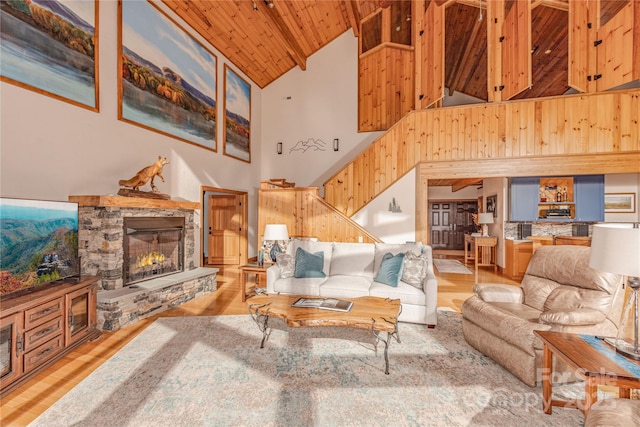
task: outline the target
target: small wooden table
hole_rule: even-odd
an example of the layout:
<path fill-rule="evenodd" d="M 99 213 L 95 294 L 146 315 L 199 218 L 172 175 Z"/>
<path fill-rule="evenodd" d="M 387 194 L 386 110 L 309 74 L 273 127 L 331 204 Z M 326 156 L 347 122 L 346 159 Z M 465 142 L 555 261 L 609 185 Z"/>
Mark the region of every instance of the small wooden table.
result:
<path fill-rule="evenodd" d="M 252 264 L 249 264 L 239 267 L 241 278 L 241 297 L 243 302 L 246 302 L 247 283 L 249 275 L 252 274 L 256 275 L 256 280 L 258 284 L 258 287 L 263 287 L 266 283 L 266 270 L 274 264 L 265 263 L 263 266 L 259 266 L 256 262 Z"/>
<path fill-rule="evenodd" d="M 586 416 L 590 408 L 597 399 L 597 385 L 619 386 L 619 397 L 630 398 L 630 388 L 640 388 L 640 362 L 625 357 L 617 353 L 614 348 L 599 338 L 588 335 L 582 335 L 548 331 L 534 331 L 542 340 L 544 345 L 542 379 L 543 403 L 543 409 L 546 414 L 552 414 L 552 406 L 573 407 L 580 409 Z M 552 399 L 552 359 L 553 355 L 565 362 L 581 376 L 585 379 L 585 399 L 565 401 Z"/>
<path fill-rule="evenodd" d="M 385 343 L 384 355 L 385 359 L 385 374 L 389 374 L 388 348 L 391 337 L 400 342 L 398 331 L 398 317 L 401 311 L 401 301 L 369 296 L 356 298 L 339 298 L 350 301 L 354 304 L 349 312 L 343 312 L 323 309 L 290 307 L 300 297 L 313 298 L 318 297 L 283 294 L 270 294 L 254 297 L 248 309 L 254 320 L 263 333 L 263 337 L 260 348 L 263 348 L 270 333 L 268 322 L 269 317 L 272 316 L 283 319 L 290 327 L 315 326 L 340 326 L 371 330 L 376 339 Z M 386 332 L 386 337 L 380 334 Z"/>
<path fill-rule="evenodd" d="M 497 271 L 497 237 L 489 236 L 475 236 L 466 234 L 465 237 L 465 263 L 469 260 L 474 260 L 475 264 L 475 271 L 477 274 L 479 266 L 494 266 L 494 272 Z"/>

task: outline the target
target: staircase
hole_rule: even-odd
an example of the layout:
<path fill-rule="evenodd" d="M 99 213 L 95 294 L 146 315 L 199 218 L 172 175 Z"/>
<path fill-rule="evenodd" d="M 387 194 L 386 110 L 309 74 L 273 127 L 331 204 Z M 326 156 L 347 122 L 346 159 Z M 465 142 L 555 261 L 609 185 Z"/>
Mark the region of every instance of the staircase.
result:
<path fill-rule="evenodd" d="M 428 242 L 427 188 L 429 179 L 532 176 L 549 174 L 640 173 L 640 122 L 636 113 L 640 110 L 640 88 L 631 90 L 576 95 L 414 111 L 408 114 L 337 173 L 324 183 L 324 200 L 318 196 L 318 188 L 291 188 L 263 185 L 259 195 L 259 231 L 268 223 L 286 223 L 291 236 L 314 237 L 324 241 L 373 242 L 380 240 L 349 218 L 417 166 L 416 206 L 425 206 L 416 215 L 416 240 Z"/>
<path fill-rule="evenodd" d="M 572 174 L 640 172 L 640 123 L 637 114 L 640 108 L 640 89 L 622 91 L 562 96 L 557 97 L 412 111 L 332 177 L 324 183 L 324 200 L 338 211 L 350 217 L 416 166 L 420 167 L 420 176 L 423 181 L 433 178 L 465 178 L 540 175 L 548 174 L 554 165 L 560 165 L 562 173 Z"/>

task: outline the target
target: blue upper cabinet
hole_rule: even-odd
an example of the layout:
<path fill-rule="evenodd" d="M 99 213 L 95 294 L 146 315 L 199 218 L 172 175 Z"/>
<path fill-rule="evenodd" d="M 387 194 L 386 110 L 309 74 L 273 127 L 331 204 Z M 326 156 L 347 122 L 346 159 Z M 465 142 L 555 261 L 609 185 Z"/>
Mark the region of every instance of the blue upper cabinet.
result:
<path fill-rule="evenodd" d="M 574 176 L 576 209 L 576 221 L 591 222 L 600 222 L 604 221 L 604 175 L 581 175 L 583 176 Z"/>
<path fill-rule="evenodd" d="M 536 220 L 538 215 L 539 181 L 538 177 L 511 178 L 510 213 L 510 221 L 527 221 L 531 222 Z"/>

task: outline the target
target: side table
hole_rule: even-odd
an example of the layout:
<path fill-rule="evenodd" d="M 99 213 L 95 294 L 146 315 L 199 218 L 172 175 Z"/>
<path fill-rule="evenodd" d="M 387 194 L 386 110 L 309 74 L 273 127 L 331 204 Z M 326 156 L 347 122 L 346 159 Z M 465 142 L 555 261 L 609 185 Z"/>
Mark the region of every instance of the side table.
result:
<path fill-rule="evenodd" d="M 241 297 L 243 302 L 246 302 L 247 283 L 249 275 L 254 274 L 256 277 L 256 282 L 258 283 L 258 287 L 262 287 L 266 286 L 266 270 L 274 264 L 268 264 L 266 263 L 260 266 L 256 263 L 252 263 L 239 267 L 240 272 L 241 286 Z"/>
<path fill-rule="evenodd" d="M 497 271 L 497 237 L 487 236 L 481 236 L 465 235 L 465 263 L 469 260 L 474 260 L 475 264 L 475 271 L 477 274 L 479 266 L 494 266 L 494 272 Z"/>
<path fill-rule="evenodd" d="M 640 388 L 640 362 L 625 357 L 617 353 L 614 348 L 600 338 L 590 335 L 584 335 L 547 331 L 533 331 L 536 335 L 540 337 L 544 345 L 543 352 L 542 381 L 543 409 L 546 414 L 552 414 L 552 406 L 573 407 L 581 410 L 586 416 L 590 408 L 597 399 L 597 385 L 605 385 L 619 387 L 619 397 L 630 398 L 630 389 Z M 552 382 L 553 356 L 562 360 L 584 379 L 585 394 L 584 399 L 565 401 L 552 399 Z"/>

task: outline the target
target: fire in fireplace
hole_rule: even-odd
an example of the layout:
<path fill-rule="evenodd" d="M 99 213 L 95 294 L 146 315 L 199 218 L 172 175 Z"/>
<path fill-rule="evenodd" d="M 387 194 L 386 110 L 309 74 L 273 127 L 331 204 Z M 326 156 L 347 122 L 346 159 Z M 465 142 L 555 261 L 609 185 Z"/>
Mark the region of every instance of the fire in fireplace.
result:
<path fill-rule="evenodd" d="M 123 281 L 125 287 L 142 281 L 183 271 L 184 259 L 184 233 L 185 223 L 183 217 L 124 217 L 124 236 L 123 240 L 124 258 L 124 268 Z"/>

